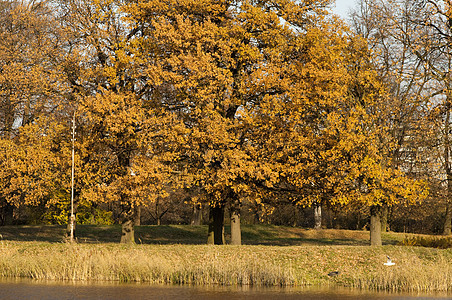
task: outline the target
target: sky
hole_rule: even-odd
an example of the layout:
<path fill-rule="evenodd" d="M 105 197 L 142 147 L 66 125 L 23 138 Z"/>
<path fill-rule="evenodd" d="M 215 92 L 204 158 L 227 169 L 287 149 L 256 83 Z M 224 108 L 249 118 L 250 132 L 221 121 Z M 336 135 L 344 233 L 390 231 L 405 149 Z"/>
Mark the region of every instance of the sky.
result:
<path fill-rule="evenodd" d="M 333 12 L 337 14 L 343 18 L 347 18 L 348 17 L 348 13 L 351 8 L 355 8 L 353 7 L 357 5 L 356 4 L 357 0 L 336 0 L 336 5 L 335 9 L 333 6 Z"/>

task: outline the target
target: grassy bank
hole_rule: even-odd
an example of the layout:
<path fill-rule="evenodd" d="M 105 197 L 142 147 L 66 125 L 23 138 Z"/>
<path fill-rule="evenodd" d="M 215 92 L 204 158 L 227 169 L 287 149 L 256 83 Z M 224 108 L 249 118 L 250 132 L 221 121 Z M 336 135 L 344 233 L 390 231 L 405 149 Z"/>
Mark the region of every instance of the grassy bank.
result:
<path fill-rule="evenodd" d="M 117 244 L 73 244 L 38 242 L 0 241 L 0 277 L 25 277 L 43 280 L 89 280 L 186 284 L 254 285 L 268 286 L 339 285 L 369 289 L 386 290 L 421 291 L 425 292 L 438 291 L 452 291 L 452 251 L 417 247 L 387 246 L 379 247 L 357 246 L 221 246 L 195 245 L 138 245 L 128 246 Z M 383 266 L 387 255 L 391 256 L 397 265 L 390 267 Z M 341 272 L 338 276 L 328 277 L 327 273 L 337 270 Z"/>
<path fill-rule="evenodd" d="M 182 225 L 160 226 L 136 226 L 137 245 L 119 245 L 120 226 L 76 226 L 77 244 L 62 243 L 65 232 L 65 226 L 10 226 L 0 227 L 0 277 L 24 277 L 45 280 L 117 281 L 183 284 L 206 284 L 274 286 L 338 285 L 368 289 L 412 291 L 420 292 L 443 291 L 452 292 L 452 249 L 445 250 L 417 247 L 395 246 L 408 237 L 419 236 L 396 233 L 383 233 L 383 247 L 369 247 L 369 231 L 325 230 L 318 231 L 300 228 L 256 225 L 247 225 L 242 227 L 243 246 L 206 246 L 207 226 L 186 226 Z M 391 267 L 383 266 L 388 254 L 397 265 Z M 338 276 L 328 277 L 330 271 L 341 271 Z M 229 228 L 225 228 L 228 241 Z"/>

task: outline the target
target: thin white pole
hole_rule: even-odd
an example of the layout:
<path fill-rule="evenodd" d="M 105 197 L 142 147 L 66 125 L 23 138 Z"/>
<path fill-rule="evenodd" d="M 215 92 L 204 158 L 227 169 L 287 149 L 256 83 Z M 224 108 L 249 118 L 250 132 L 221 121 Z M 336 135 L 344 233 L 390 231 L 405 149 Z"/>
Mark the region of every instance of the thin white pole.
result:
<path fill-rule="evenodd" d="M 72 123 L 72 161 L 71 182 L 71 206 L 70 227 L 70 242 L 74 242 L 74 223 L 75 219 L 74 212 L 74 183 L 75 163 L 75 115 L 75 111 L 74 113 Z"/>

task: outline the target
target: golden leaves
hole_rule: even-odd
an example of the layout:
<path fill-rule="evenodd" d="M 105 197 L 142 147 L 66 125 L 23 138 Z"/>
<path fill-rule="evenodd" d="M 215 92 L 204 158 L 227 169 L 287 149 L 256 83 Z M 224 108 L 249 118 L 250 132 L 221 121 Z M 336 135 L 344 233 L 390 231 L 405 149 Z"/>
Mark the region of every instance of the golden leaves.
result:
<path fill-rule="evenodd" d="M 13 205 L 37 205 L 47 198 L 51 198 L 55 190 L 62 188 L 68 187 L 68 183 L 63 180 L 68 178 L 68 174 L 64 174 L 66 168 L 62 167 L 69 164 L 63 160 L 69 158 L 69 152 L 56 155 L 54 147 L 54 140 L 61 129 L 60 126 L 53 124 L 46 130 L 44 128 L 46 122 L 37 122 L 37 124 L 29 125 L 22 128 L 16 140 L 0 139 L 0 184 L 2 187 L 0 195 Z M 62 151 L 64 145 L 60 145 Z"/>
<path fill-rule="evenodd" d="M 304 206 L 318 201 L 346 205 L 355 195 L 367 205 L 379 202 L 395 203 L 400 197 L 411 198 L 419 186 L 388 167 L 385 160 L 390 148 L 379 143 L 379 136 L 387 134 L 373 112 L 379 112 L 384 90 L 369 62 L 365 43 L 351 34 L 345 26 L 321 18 L 326 1 L 302 1 L 278 0 L 276 6 L 254 5 L 250 1 L 237 2 L 202 0 L 136 1 L 123 6 L 117 1 L 88 0 L 68 3 L 67 34 L 69 49 L 62 64 L 65 76 L 57 86 L 69 100 L 66 113 L 77 108 L 79 127 L 77 141 L 78 178 L 77 186 L 83 198 L 98 201 L 115 201 L 142 205 L 165 197 L 174 189 L 196 187 L 199 199 L 221 202 L 228 200 L 234 194 L 262 205 L 266 201 L 275 203 L 278 197 L 290 197 Z M 32 175 L 47 168 L 55 171 L 54 160 L 63 159 L 51 151 L 52 139 L 45 139 L 44 152 L 26 147 L 8 158 L 11 164 L 7 167 L 24 173 L 13 184 L 24 190 L 27 184 L 36 192 L 36 199 L 45 194 Z M 40 76 L 45 73 L 38 63 L 31 69 L 29 78 L 20 77 L 21 70 L 28 67 L 22 62 L 7 65 L 13 76 L 9 81 L 48 90 Z M 24 170 L 25 149 L 42 163 Z M 25 127 L 29 144 L 42 136 L 38 127 Z M 4 144 L 10 154 L 19 144 Z M 50 172 L 44 172 L 39 178 L 53 178 Z M 6 81 L 6 75 L 0 73 L 0 84 Z M 67 141 L 52 144 L 62 144 L 67 152 Z M 55 134 L 64 130 L 55 127 Z M 10 90 L 18 91 L 19 84 Z"/>

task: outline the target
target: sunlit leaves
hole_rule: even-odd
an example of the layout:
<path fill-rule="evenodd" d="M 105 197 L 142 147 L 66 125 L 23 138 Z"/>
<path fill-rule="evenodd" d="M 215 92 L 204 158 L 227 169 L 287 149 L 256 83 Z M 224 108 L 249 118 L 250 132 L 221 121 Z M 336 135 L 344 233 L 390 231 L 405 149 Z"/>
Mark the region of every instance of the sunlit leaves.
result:
<path fill-rule="evenodd" d="M 16 202 L 27 190 L 33 203 L 46 196 L 49 190 L 68 187 L 51 176 L 67 171 L 67 142 L 68 118 L 75 111 L 77 120 L 76 155 L 76 191 L 80 201 L 112 202 L 132 206 L 145 205 L 181 189 L 191 190 L 194 200 L 218 205 L 239 197 L 269 211 L 281 199 L 305 206 L 317 203 L 344 205 L 354 201 L 363 205 L 390 204 L 422 197 L 424 191 L 417 182 L 406 179 L 403 174 L 390 168 L 388 160 L 395 143 L 389 136 L 386 122 L 388 97 L 385 85 L 375 72 L 366 43 L 337 19 L 324 18 L 325 8 L 332 1 L 244 1 L 182 0 L 123 1 L 73 0 L 58 2 L 61 31 L 60 57 L 45 61 L 36 45 L 27 46 L 30 64 L 17 57 L 7 64 L 0 60 L 0 97 L 9 101 L 7 130 L 11 130 L 13 123 L 21 121 L 18 109 L 33 110 L 55 106 L 57 95 L 64 99 L 58 107 L 60 115 L 55 120 L 23 127 L 18 140 L 2 140 L 5 169 L 16 171 L 11 178 L 5 170 L 1 177 L 5 186 L 9 180 L 15 184 L 4 190 Z M 66 140 L 50 139 L 48 131 L 40 127 L 53 125 L 53 136 L 65 134 Z M 32 167 L 27 166 L 31 158 L 40 162 Z M 58 187 L 43 186 L 45 182 L 58 183 Z M 62 147 L 60 155 L 52 147 Z M 58 171 L 59 162 L 66 168 Z M 40 181 L 33 181 L 38 172 Z"/>
<path fill-rule="evenodd" d="M 65 189 L 68 191 L 69 173 L 65 173 L 68 169 L 70 151 L 62 140 L 56 149 L 54 143 L 59 139 L 58 135 L 62 133 L 64 129 L 60 126 L 55 124 L 49 124 L 49 126 L 44 122 L 37 122 L 39 123 L 22 127 L 19 134 L 15 140 L 0 139 L 1 147 L 0 153 L 1 157 L 0 161 L 1 167 L 0 175 L 1 189 L 0 197 L 4 198 L 11 204 L 16 206 L 25 205 L 36 205 L 42 203 L 46 200 L 51 202 L 59 199 L 53 199 L 53 193 L 59 189 Z"/>

